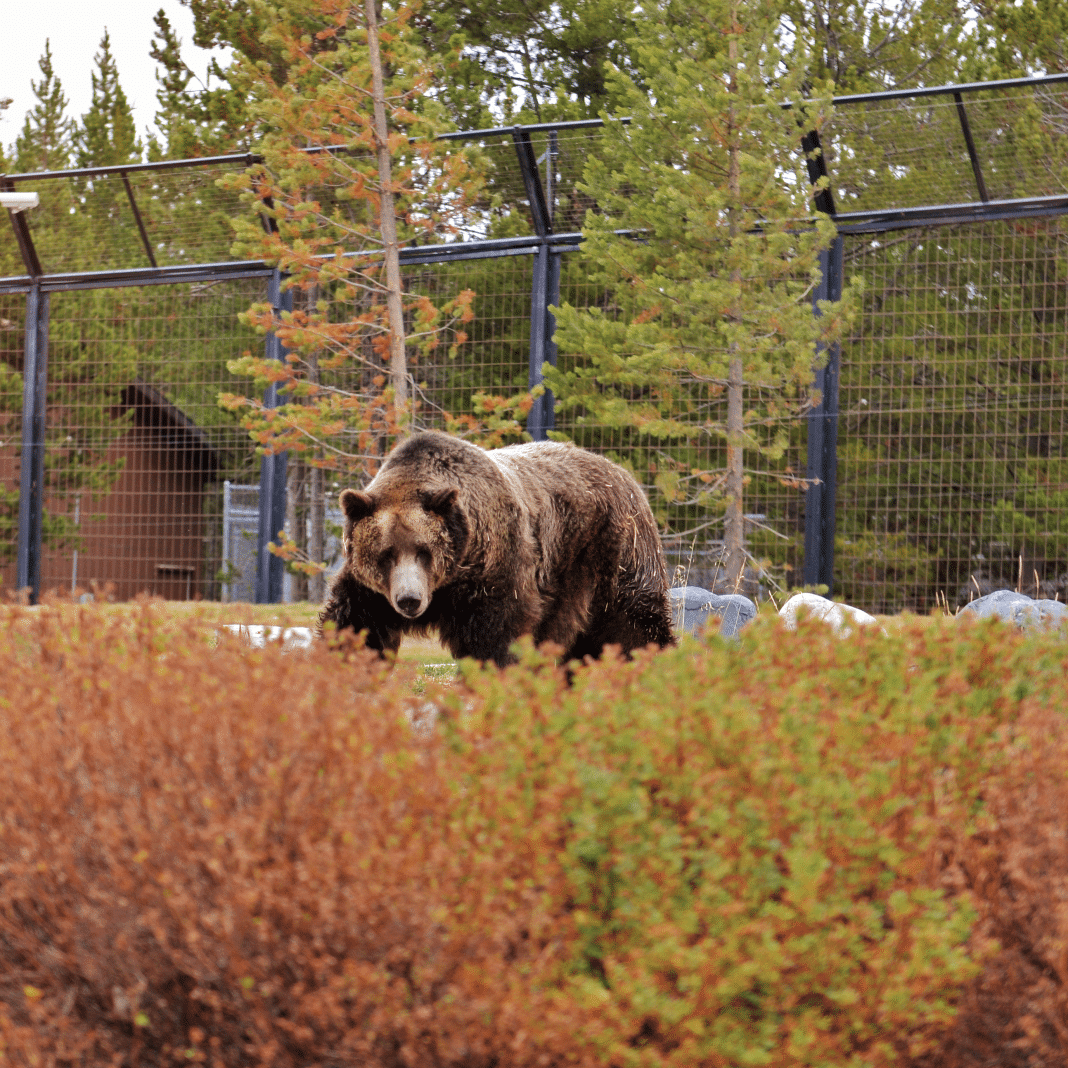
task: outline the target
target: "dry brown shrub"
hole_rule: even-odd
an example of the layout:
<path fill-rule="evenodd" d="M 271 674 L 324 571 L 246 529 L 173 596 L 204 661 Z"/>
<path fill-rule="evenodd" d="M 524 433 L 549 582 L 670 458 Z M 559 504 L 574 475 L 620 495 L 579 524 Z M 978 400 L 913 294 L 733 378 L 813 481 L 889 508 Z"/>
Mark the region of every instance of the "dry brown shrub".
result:
<path fill-rule="evenodd" d="M 1036 644 L 1036 655 L 1043 649 L 1041 668 L 1036 663 L 1030 694 L 1021 698 L 1018 718 L 1000 743 L 995 759 L 996 772 L 984 784 L 981 809 L 970 832 L 948 847 L 944 883 L 951 892 L 968 891 L 979 914 L 971 938 L 972 952 L 989 954 L 982 974 L 964 991 L 955 1025 L 938 1055 L 926 1063 L 939 1068 L 1058 1068 L 1068 1063 L 1068 721 L 1064 682 L 1068 674 L 1068 657 L 1061 639 Z"/>
<path fill-rule="evenodd" d="M 1056 639 L 1030 643 L 997 628 L 915 627 L 841 643 L 812 624 L 791 635 L 758 627 L 736 647 L 717 642 L 578 669 L 572 680 L 532 652 L 509 673 L 467 671 L 467 683 L 417 696 L 402 664 L 390 671 L 355 646 L 251 649 L 194 624 L 164 627 L 150 603 L 131 622 L 91 608 L 11 609 L 0 625 L 0 962 L 0 1062 L 29 1065 L 425 1066 L 728 1065 L 762 1054 L 778 1065 L 910 1063 L 932 1068 L 1059 1065 L 1068 1061 L 1068 731 L 1062 697 L 1068 654 Z M 427 714 L 449 717 L 449 729 L 428 729 Z"/>
<path fill-rule="evenodd" d="M 413 1065 L 501 1063 L 500 1049 L 513 1050 L 512 1064 L 537 1063 L 539 1054 L 567 1061 L 567 1019 L 561 1020 L 559 1057 L 540 1017 L 540 1053 L 525 1042 L 526 1022 L 540 1010 L 531 989 L 557 959 L 555 919 L 538 914 L 541 891 L 515 865 L 514 853 L 480 853 L 450 817 L 454 790 L 439 773 L 443 753 L 436 735 L 410 726 L 424 704 L 401 669 L 389 672 L 358 648 L 287 653 L 278 646 L 252 650 L 226 638 L 213 648 L 201 628 L 162 637 L 150 604 L 131 628 L 87 608 L 76 615 L 14 609 L 0 626 L 0 827 L 0 1038 L 3 1060 L 24 1064 Z"/>

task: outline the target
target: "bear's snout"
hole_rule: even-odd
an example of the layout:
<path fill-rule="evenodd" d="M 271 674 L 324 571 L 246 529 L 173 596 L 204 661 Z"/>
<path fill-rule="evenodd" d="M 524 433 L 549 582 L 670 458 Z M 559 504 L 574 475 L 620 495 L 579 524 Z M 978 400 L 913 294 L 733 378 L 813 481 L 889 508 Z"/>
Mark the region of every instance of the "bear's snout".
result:
<path fill-rule="evenodd" d="M 423 614 L 428 606 L 430 598 L 430 589 L 426 572 L 414 555 L 404 554 L 397 560 L 390 577 L 390 599 L 397 612 L 409 619 L 414 619 Z"/>
<path fill-rule="evenodd" d="M 397 599 L 396 606 L 399 612 L 409 618 L 415 618 L 421 613 L 422 607 L 422 601 L 417 597 L 411 596 L 408 596 Z"/>

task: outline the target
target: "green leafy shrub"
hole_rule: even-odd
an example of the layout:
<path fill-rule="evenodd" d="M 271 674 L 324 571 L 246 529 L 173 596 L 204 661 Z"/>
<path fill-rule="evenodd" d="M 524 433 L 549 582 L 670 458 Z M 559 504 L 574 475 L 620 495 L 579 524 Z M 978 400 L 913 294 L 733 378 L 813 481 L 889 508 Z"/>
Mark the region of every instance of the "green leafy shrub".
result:
<path fill-rule="evenodd" d="M 455 1066 L 893 1065 L 912 1062 L 961 1064 L 959 1030 L 1007 958 L 992 942 L 1009 919 L 991 886 L 1014 862 L 1014 825 L 1034 836 L 1036 865 L 1060 842 L 993 812 L 1017 803 L 1013 776 L 1064 790 L 1065 746 L 1035 781 L 1018 758 L 1029 723 L 1056 729 L 1064 655 L 1051 641 L 1026 642 L 998 626 L 906 625 L 890 637 L 864 631 L 843 642 L 813 622 L 790 634 L 763 619 L 734 646 L 716 640 L 566 672 L 532 649 L 506 673 L 464 664 L 462 682 L 415 695 L 408 668 L 386 669 L 354 645 L 295 653 L 212 640 L 193 623 L 164 630 L 149 603 L 133 624 L 89 606 L 73 611 L 11 609 L 0 622 L 0 792 L 0 1040 L 11 1063 Z M 1057 917 L 1039 924 L 1057 961 Z M 1006 1009 L 1023 1035 L 1030 1007 Z M 1060 793 L 1043 801 L 1052 820 Z"/>
<path fill-rule="evenodd" d="M 582 1048 L 594 1063 L 618 1065 L 767 1064 L 886 1064 L 923 1053 L 952 1019 L 957 990 L 977 967 L 964 949 L 973 912 L 966 895 L 948 896 L 939 885 L 939 836 L 963 833 L 990 760 L 989 742 L 1012 715 L 1014 666 L 1003 632 L 914 628 L 897 640 L 871 632 L 840 643 L 814 623 L 792 636 L 766 626 L 747 631 L 741 646 L 686 647 L 628 664 L 602 663 L 578 674 L 573 689 L 553 688 L 529 667 L 479 679 L 484 765 L 476 779 L 482 788 L 515 778 L 517 794 L 486 807 L 486 818 L 522 830 L 522 840 L 498 842 L 496 849 L 528 847 L 564 873 L 574 938 L 557 996 L 584 1011 Z"/>

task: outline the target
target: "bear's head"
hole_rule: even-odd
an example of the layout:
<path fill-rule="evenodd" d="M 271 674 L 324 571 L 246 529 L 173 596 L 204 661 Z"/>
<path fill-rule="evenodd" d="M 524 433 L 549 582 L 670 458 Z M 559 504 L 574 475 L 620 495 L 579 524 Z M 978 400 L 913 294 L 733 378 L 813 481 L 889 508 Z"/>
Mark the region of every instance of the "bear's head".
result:
<path fill-rule="evenodd" d="M 434 592 L 453 575 L 467 540 L 467 523 L 458 501 L 458 490 L 452 486 L 413 488 L 401 485 L 374 492 L 345 489 L 340 496 L 340 505 L 345 516 L 344 547 L 350 570 L 360 583 L 384 595 L 402 617 L 415 621 L 427 610 Z"/>

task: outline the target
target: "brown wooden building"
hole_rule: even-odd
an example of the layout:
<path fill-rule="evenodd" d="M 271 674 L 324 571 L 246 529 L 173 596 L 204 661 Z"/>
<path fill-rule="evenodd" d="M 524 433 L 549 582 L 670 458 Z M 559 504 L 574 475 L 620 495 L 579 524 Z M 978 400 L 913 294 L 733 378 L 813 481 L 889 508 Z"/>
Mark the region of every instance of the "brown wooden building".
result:
<path fill-rule="evenodd" d="M 186 600 L 209 592 L 217 564 L 206 550 L 208 532 L 204 507 L 206 487 L 216 479 L 220 461 L 206 434 L 156 388 L 136 380 L 124 388 L 112 413 L 117 417 L 132 410 L 130 426 L 107 450 L 108 463 L 121 462 L 121 470 L 109 492 L 94 499 L 84 494 L 77 499 L 46 497 L 45 510 L 77 517 L 78 548 L 49 549 L 46 544 L 41 567 L 41 593 L 110 588 L 113 598 L 124 601 L 144 592 L 176 600 Z M 19 444 L 9 425 L 0 448 L 0 481 L 18 490 Z M 13 561 L 0 571 L 3 590 L 14 588 L 15 568 Z"/>

